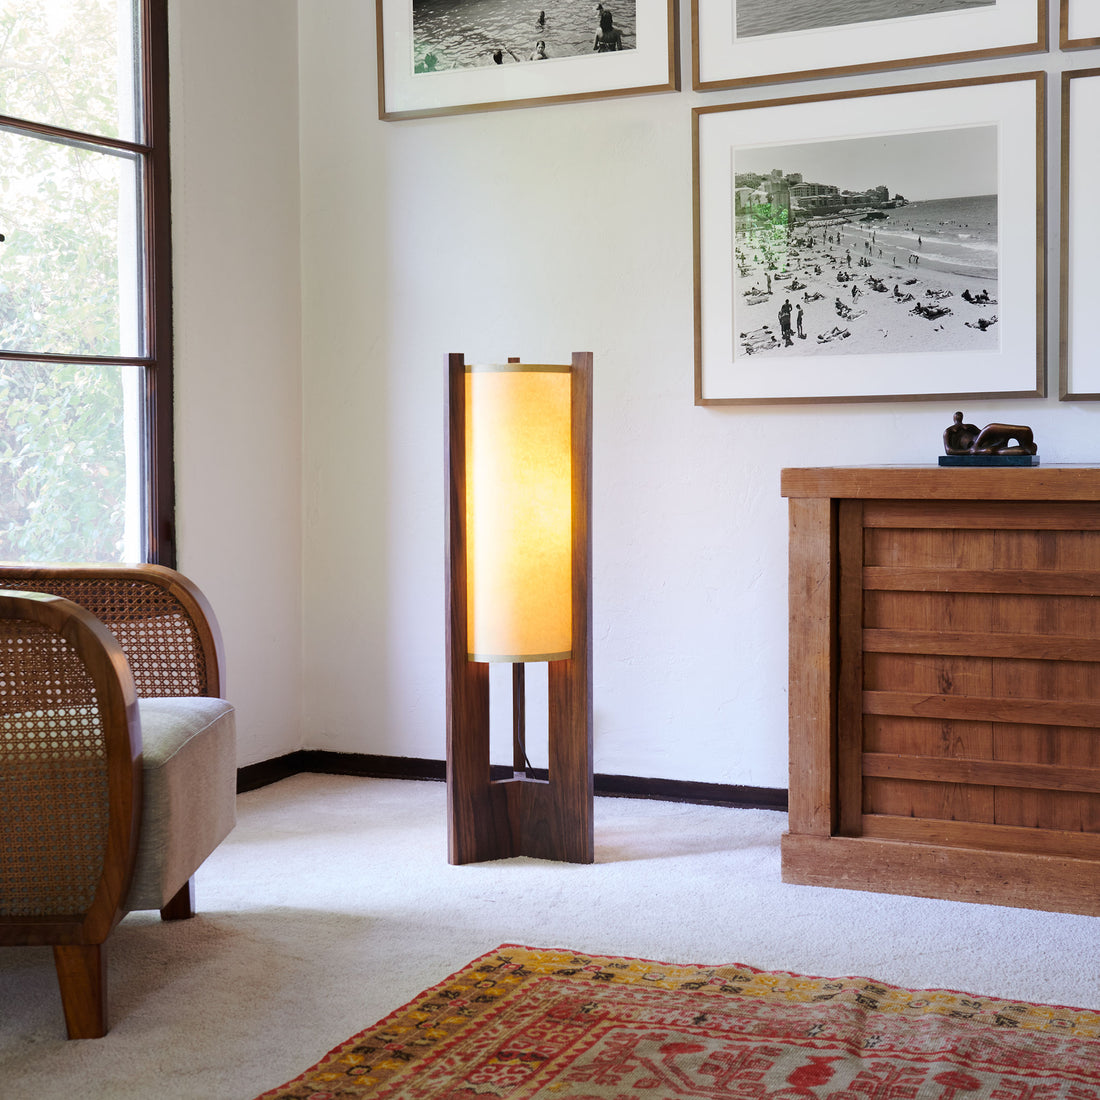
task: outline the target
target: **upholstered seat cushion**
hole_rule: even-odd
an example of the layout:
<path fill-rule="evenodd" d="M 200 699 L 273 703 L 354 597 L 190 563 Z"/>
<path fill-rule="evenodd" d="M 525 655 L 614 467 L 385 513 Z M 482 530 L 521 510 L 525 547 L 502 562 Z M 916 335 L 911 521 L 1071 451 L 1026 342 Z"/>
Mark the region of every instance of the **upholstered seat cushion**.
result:
<path fill-rule="evenodd" d="M 127 911 L 163 908 L 235 825 L 236 775 L 235 724 L 233 707 L 225 700 L 205 697 L 141 698 L 139 708 L 143 747 L 143 797 L 140 836 L 134 875 L 125 906 Z"/>

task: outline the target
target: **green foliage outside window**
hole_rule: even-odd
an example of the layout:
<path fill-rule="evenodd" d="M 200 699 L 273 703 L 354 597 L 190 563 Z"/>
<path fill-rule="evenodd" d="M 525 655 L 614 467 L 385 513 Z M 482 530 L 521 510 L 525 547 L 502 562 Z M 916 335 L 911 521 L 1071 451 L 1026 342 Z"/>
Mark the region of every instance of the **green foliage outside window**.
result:
<path fill-rule="evenodd" d="M 122 430 L 123 404 L 118 368 L 79 364 L 53 364 L 0 362 L 0 559 L 47 561 L 118 560 L 121 555 L 125 513 L 126 464 Z"/>
<path fill-rule="evenodd" d="M 136 354 L 136 349 L 123 346 L 124 321 L 119 271 L 119 224 L 131 214 L 124 199 L 135 175 L 131 157 L 42 139 L 13 128 L 0 130 L 0 232 L 7 238 L 0 246 L 0 349 L 68 356 Z M 5 360 L 0 350 L 0 558 L 51 560 L 117 560 L 121 555 L 126 512 L 126 462 L 122 371 L 136 369 L 113 365 Z M 0 8 L 0 114 L 111 137 L 119 131 L 118 5 L 115 0 L 6 0 Z"/>

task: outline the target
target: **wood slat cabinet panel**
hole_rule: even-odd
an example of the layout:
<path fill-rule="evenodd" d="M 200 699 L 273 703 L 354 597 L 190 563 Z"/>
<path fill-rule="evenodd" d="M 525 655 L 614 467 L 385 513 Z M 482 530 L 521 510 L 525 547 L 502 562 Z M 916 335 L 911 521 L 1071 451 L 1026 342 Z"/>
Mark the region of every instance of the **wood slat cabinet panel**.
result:
<path fill-rule="evenodd" d="M 986 469 L 874 467 L 783 471 L 782 491 L 791 504 L 791 806 L 798 807 L 783 843 L 784 880 L 1011 904 L 1100 915 L 1100 893 L 1082 886 L 1100 877 L 1100 468 L 1049 467 Z M 1044 881 L 1035 895 L 1003 880 L 1008 866 Z M 808 581 L 813 583 L 813 610 L 804 607 Z M 975 880 L 979 868 L 992 868 L 989 880 Z"/>
<path fill-rule="evenodd" d="M 989 787 L 928 781 L 865 777 L 863 785 L 863 815 L 874 814 L 913 820 L 996 823 L 995 792 Z M 863 834 L 863 822 L 861 818 L 859 835 Z"/>
<path fill-rule="evenodd" d="M 1044 829 L 944 820 L 937 821 L 895 817 L 878 817 L 869 815 L 864 818 L 864 837 L 905 842 L 913 842 L 951 848 L 965 848 L 1039 855 L 1051 855 L 1091 860 L 1100 865 L 1100 836 L 1075 830 L 1061 831 L 1054 827 Z"/>

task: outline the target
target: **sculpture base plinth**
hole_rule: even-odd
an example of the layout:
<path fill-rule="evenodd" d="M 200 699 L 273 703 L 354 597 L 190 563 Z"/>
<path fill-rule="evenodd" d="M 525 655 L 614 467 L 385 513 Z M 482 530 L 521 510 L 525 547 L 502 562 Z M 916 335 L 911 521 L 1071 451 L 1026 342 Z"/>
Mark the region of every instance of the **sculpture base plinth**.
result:
<path fill-rule="evenodd" d="M 939 466 L 999 467 L 1014 466 L 1032 467 L 1040 465 L 1040 459 L 1037 455 L 943 455 L 939 456 Z"/>

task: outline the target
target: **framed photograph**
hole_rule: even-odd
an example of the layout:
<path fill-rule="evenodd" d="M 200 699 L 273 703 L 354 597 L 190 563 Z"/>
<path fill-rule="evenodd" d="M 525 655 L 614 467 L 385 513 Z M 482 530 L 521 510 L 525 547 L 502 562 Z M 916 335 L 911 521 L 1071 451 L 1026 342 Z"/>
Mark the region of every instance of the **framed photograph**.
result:
<path fill-rule="evenodd" d="M 697 404 L 764 403 L 1045 396 L 1044 72 L 695 108 L 693 112 L 695 288 L 695 398 Z"/>
<path fill-rule="evenodd" d="M 736 87 L 1042 51 L 1048 48 L 1048 0 L 692 0 L 693 87 L 697 90 Z M 1069 0 L 1071 5 L 1094 7 L 1097 0 Z"/>
<path fill-rule="evenodd" d="M 1086 48 L 1100 46 L 1100 4 L 1093 0 L 1061 0 L 1060 23 L 1060 45 L 1062 49 Z"/>
<path fill-rule="evenodd" d="M 1100 155 L 1095 138 L 1096 120 L 1100 115 L 1100 68 L 1062 73 L 1061 242 L 1060 375 L 1059 395 L 1062 400 L 1100 400 L 1100 360 L 1096 353 L 1096 307 L 1100 297 L 1100 274 L 1095 261 L 1100 247 L 1100 212 L 1093 196 L 1096 174 L 1100 167 Z"/>
<path fill-rule="evenodd" d="M 392 120 L 549 104 L 591 98 L 679 90 L 678 0 L 561 0 L 554 4 L 534 0 L 529 4 L 511 0 L 376 0 L 380 119 Z"/>

